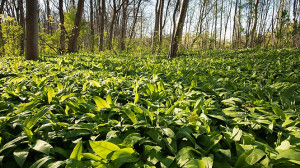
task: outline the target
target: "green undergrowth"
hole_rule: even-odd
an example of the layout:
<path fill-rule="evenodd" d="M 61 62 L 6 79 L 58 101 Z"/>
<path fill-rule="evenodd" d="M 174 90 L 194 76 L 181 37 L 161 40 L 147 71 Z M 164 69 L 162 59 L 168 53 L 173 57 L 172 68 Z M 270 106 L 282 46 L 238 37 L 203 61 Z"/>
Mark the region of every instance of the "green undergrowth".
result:
<path fill-rule="evenodd" d="M 238 51 L 202 51 L 187 53 L 173 59 L 167 59 L 163 56 L 127 54 L 115 55 L 107 53 L 97 54 L 45 55 L 38 61 L 26 61 L 22 58 L 17 57 L 1 58 L 0 76 L 0 167 L 100 167 L 172 167 L 201 167 L 205 168 L 218 167 L 300 167 L 300 142 L 299 115 L 300 99 L 299 95 L 300 81 L 299 50 L 274 50 L 266 51 L 240 50 Z"/>

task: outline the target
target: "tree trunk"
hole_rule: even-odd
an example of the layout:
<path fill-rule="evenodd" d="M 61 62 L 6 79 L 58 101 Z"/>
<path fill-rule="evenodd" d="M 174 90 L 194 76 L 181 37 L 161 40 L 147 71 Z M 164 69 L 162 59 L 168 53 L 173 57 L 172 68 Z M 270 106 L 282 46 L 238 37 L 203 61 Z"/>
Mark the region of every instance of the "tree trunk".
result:
<path fill-rule="evenodd" d="M 2 36 L 3 36 L 2 33 L 2 29 L 1 25 L 2 19 L 0 16 L 0 50 L 1 50 L 2 47 L 2 51 L 0 51 L 0 54 L 1 55 L 5 53 L 4 46 L 5 41 L 4 40 Z M 2 0 L 0 6 L 0 14 L 3 14 L 3 11 L 6 0 Z"/>
<path fill-rule="evenodd" d="M 60 38 L 60 53 L 64 53 L 66 49 L 65 50 L 65 46 L 66 30 L 64 24 L 64 20 L 63 5 L 63 0 L 59 0 L 59 8 L 60 24 L 61 31 Z"/>
<path fill-rule="evenodd" d="M 116 4 L 116 0 L 113 0 L 113 12 L 111 21 L 110 25 L 108 38 L 107 43 L 108 50 L 111 50 L 112 48 L 112 43 L 114 28 L 114 24 L 116 17 L 117 9 Z"/>
<path fill-rule="evenodd" d="M 39 17 L 38 0 L 26 0 L 26 59 L 29 60 L 35 60 L 39 59 L 38 40 L 39 36 L 38 35 L 38 19 Z"/>
<path fill-rule="evenodd" d="M 236 17 L 237 13 L 238 3 L 239 0 L 236 0 L 235 9 L 234 16 L 233 20 L 234 18 L 233 27 L 232 42 L 232 48 L 235 48 L 236 40 L 235 36 L 236 24 Z"/>
<path fill-rule="evenodd" d="M 120 50 L 123 50 L 121 51 L 125 50 L 125 43 L 126 33 L 127 29 L 126 31 L 127 25 L 127 12 L 128 0 L 125 0 L 125 2 L 122 7 L 122 18 L 121 29 L 120 42 L 119 40 L 120 44 L 119 42 L 120 47 L 119 45 Z"/>
<path fill-rule="evenodd" d="M 99 1 L 99 6 L 100 6 L 99 10 L 100 16 L 100 25 L 99 40 L 99 50 L 102 51 L 103 51 L 104 41 L 104 29 L 105 19 L 106 9 L 105 11 L 106 5 L 105 0 L 101 0 L 101 3 L 100 0 Z"/>
<path fill-rule="evenodd" d="M 214 48 L 218 47 L 217 46 L 217 21 L 218 7 L 218 2 L 217 4 L 218 0 L 216 0 L 215 3 L 215 25 L 214 29 L 215 27 L 214 34 Z"/>
<path fill-rule="evenodd" d="M 251 29 L 250 42 L 250 47 L 253 47 L 254 45 L 254 35 L 256 28 L 257 22 L 257 18 L 258 8 L 259 0 L 256 0 L 254 7 L 254 20 L 253 25 Z"/>
<path fill-rule="evenodd" d="M 187 11 L 189 0 L 183 0 L 182 5 L 181 3 L 181 8 L 179 16 L 179 19 L 174 30 L 171 41 L 170 48 L 168 56 L 169 58 L 173 58 L 177 56 L 177 53 L 179 44 L 181 41 L 183 30 L 184 23 Z"/>
<path fill-rule="evenodd" d="M 95 35 L 94 30 L 94 13 L 93 8 L 94 10 L 93 0 L 90 0 L 90 22 L 91 26 L 90 24 L 91 30 L 91 52 L 94 52 L 94 33 Z"/>
<path fill-rule="evenodd" d="M 155 22 L 153 35 L 152 46 L 152 53 L 154 53 L 155 52 L 158 40 L 159 36 L 158 38 L 159 24 L 159 11 L 160 1 L 162 0 L 157 0 L 155 10 Z"/>
<path fill-rule="evenodd" d="M 222 34 L 222 28 L 223 14 L 223 0 L 221 0 L 221 11 L 220 24 L 220 28 L 219 41 L 219 48 L 221 48 Z"/>
<path fill-rule="evenodd" d="M 18 5 L 20 17 L 19 15 L 19 23 L 22 28 L 22 31 L 20 39 L 20 55 L 23 55 L 24 53 L 24 47 L 25 41 L 24 43 L 25 33 L 25 20 L 24 13 L 23 0 L 18 0 Z"/>
<path fill-rule="evenodd" d="M 78 38 L 80 31 L 81 20 L 84 8 L 84 0 L 79 0 L 78 3 L 78 4 L 75 20 L 74 26 L 72 30 L 72 34 L 70 35 L 68 47 L 68 52 L 73 53 L 71 52 L 75 52 L 77 51 L 76 46 Z"/>

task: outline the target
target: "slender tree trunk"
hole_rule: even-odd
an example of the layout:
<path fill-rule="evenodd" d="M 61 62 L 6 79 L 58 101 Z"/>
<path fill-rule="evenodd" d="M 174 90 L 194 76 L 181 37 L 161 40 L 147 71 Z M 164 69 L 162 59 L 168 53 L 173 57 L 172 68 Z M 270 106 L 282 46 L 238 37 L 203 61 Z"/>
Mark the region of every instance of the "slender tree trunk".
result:
<path fill-rule="evenodd" d="M 84 0 L 79 0 L 78 3 L 78 4 L 75 20 L 74 26 L 72 30 L 72 34 L 70 35 L 68 47 L 68 52 L 73 53 L 71 52 L 75 52 L 77 51 L 76 46 L 78 38 L 80 31 L 81 20 L 84 8 Z"/>
<path fill-rule="evenodd" d="M 51 23 L 51 13 L 49 0 L 46 0 L 46 5 L 47 19 L 47 32 L 48 34 L 52 34 Z"/>
<path fill-rule="evenodd" d="M 115 21 L 117 12 L 116 1 L 117 0 L 113 0 L 113 12 L 111 21 L 109 30 L 109 34 L 107 44 L 108 50 L 111 50 L 112 48 L 112 43 L 114 28 Z"/>
<path fill-rule="evenodd" d="M 39 17 L 38 0 L 26 0 L 26 59 L 29 60 L 35 60 L 39 59 L 38 40 L 39 36 L 38 35 L 38 19 Z"/>
<path fill-rule="evenodd" d="M 4 46 L 5 42 L 3 38 L 2 31 L 1 22 L 2 24 L 2 19 L 0 16 L 0 50 L 1 50 L 2 47 L 2 51 L 0 51 L 0 54 L 1 55 L 5 53 Z M 2 0 L 0 6 L 0 14 L 3 14 L 3 11 L 6 0 Z"/>
<path fill-rule="evenodd" d="M 160 0 L 159 15 L 159 27 L 158 32 L 159 36 L 158 41 L 158 47 L 157 54 L 159 54 L 161 50 L 163 37 L 162 38 L 163 34 L 163 14 L 164 4 L 164 0 Z"/>
<path fill-rule="evenodd" d="M 99 48 L 100 51 L 103 51 L 104 41 L 104 33 L 105 19 L 106 9 L 105 11 L 106 5 L 105 0 L 99 0 L 99 4 L 100 8 L 99 7 L 100 17 L 100 26 L 99 41 L 100 44 L 98 45 L 100 45 Z"/>
<path fill-rule="evenodd" d="M 186 15 L 189 2 L 189 0 L 183 0 L 183 1 L 181 5 L 181 9 L 180 11 L 178 23 L 177 23 L 173 33 L 168 56 L 169 58 L 173 58 L 177 56 L 178 47 L 180 42 L 181 42 L 182 37 L 183 29 L 184 24 Z"/>
<path fill-rule="evenodd" d="M 66 49 L 65 45 L 66 31 L 64 24 L 65 24 L 64 21 L 63 5 L 63 0 L 59 0 L 59 8 L 60 24 L 60 30 L 61 28 L 60 37 L 60 53 L 64 53 Z"/>
<path fill-rule="evenodd" d="M 226 36 L 228 24 L 232 9 L 232 0 L 230 2 L 230 9 L 228 14 L 227 17 L 225 25 L 225 29 L 224 32 L 225 30 L 224 35 L 223 48 L 225 47 L 226 40 Z"/>
<path fill-rule="evenodd" d="M 218 47 L 217 46 L 217 23 L 218 19 L 217 21 L 218 9 L 218 0 L 216 0 L 215 3 L 215 23 L 214 28 L 215 26 L 214 35 L 214 48 Z"/>
<path fill-rule="evenodd" d="M 233 28 L 232 41 L 232 48 L 235 48 L 236 46 L 236 40 L 235 36 L 236 26 L 236 19 L 238 4 L 239 0 L 236 0 L 235 9 L 233 20 L 234 20 L 233 24 Z"/>
<path fill-rule="evenodd" d="M 127 25 L 127 14 L 128 0 L 125 0 L 125 2 L 122 7 L 122 19 L 121 28 L 120 43 L 119 42 L 120 47 L 119 45 L 120 50 L 125 50 L 125 43 L 126 33 L 127 29 L 126 31 Z"/>
<path fill-rule="evenodd" d="M 158 38 L 159 24 L 159 8 L 161 0 L 157 0 L 156 2 L 155 13 L 155 22 L 153 35 L 152 46 L 152 53 L 154 53 L 156 49 L 157 43 L 159 36 Z"/>
<path fill-rule="evenodd" d="M 221 48 L 222 35 L 222 31 L 223 27 L 222 28 L 223 16 L 223 0 L 221 0 L 221 12 L 220 23 L 220 27 L 219 42 L 219 48 Z"/>
<path fill-rule="evenodd" d="M 18 0 L 18 5 L 20 17 L 19 15 L 19 23 L 22 28 L 22 31 L 20 39 L 20 55 L 23 55 L 24 53 L 24 49 L 25 41 L 24 43 L 25 35 L 25 20 L 24 13 L 23 0 Z"/>
<path fill-rule="evenodd" d="M 94 52 L 94 33 L 95 35 L 94 31 L 95 33 L 94 26 L 94 13 L 93 8 L 94 10 L 93 0 L 90 0 L 90 22 L 91 26 L 90 24 L 91 28 L 91 52 Z"/>
<path fill-rule="evenodd" d="M 256 0 L 254 7 L 254 20 L 253 25 L 251 29 L 251 31 L 250 35 L 251 33 L 250 37 L 251 41 L 250 39 L 250 47 L 253 47 L 254 45 L 254 35 L 256 28 L 257 22 L 257 18 L 258 8 L 259 0 Z"/>
<path fill-rule="evenodd" d="M 136 9 L 135 10 L 134 18 L 133 19 L 133 23 L 130 33 L 129 39 L 131 40 L 133 37 L 133 35 L 135 31 L 134 31 L 136 26 L 138 15 L 140 8 L 142 0 L 138 0 L 138 4 Z"/>

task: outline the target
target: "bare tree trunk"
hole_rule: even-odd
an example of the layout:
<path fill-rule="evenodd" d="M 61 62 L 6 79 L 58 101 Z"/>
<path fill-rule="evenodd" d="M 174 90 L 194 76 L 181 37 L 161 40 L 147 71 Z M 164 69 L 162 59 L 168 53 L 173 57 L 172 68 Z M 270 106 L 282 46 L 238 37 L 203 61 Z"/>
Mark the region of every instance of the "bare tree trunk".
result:
<path fill-rule="evenodd" d="M 224 32 L 225 30 L 224 35 L 223 48 L 225 47 L 226 40 L 226 36 L 228 24 L 232 9 L 232 0 L 230 2 L 230 9 L 228 14 L 227 17 L 225 25 L 225 29 Z"/>
<path fill-rule="evenodd" d="M 94 31 L 95 33 L 94 28 L 94 14 L 93 7 L 94 9 L 93 0 L 90 0 L 90 22 L 91 26 L 90 24 L 91 28 L 91 52 L 94 52 L 94 33 L 95 35 Z"/>
<path fill-rule="evenodd" d="M 253 25 L 251 29 L 250 42 L 250 47 L 253 47 L 254 45 L 254 35 L 256 28 L 257 22 L 257 18 L 258 8 L 259 0 L 256 0 L 254 7 L 254 20 Z"/>
<path fill-rule="evenodd" d="M 100 16 L 100 26 L 99 41 L 100 44 L 98 45 L 100 45 L 99 48 L 100 51 L 103 51 L 104 41 L 104 31 L 105 19 L 106 9 L 105 11 L 106 5 L 105 0 L 101 0 L 101 3 L 100 0 L 99 1 L 99 6 L 100 6 L 99 10 Z"/>
<path fill-rule="evenodd" d="M 169 51 L 168 58 L 173 58 L 177 56 L 177 53 L 179 44 L 181 41 L 183 30 L 184 23 L 186 15 L 189 2 L 189 0 L 183 0 L 182 4 L 181 5 L 181 9 L 180 11 L 178 23 L 177 23 L 173 33 Z"/>
<path fill-rule="evenodd" d="M 1 54 L 2 53 L 4 54 L 5 53 L 4 46 L 3 48 L 5 42 L 2 36 L 3 36 L 2 33 L 2 29 L 1 25 L 2 19 L 0 16 L 0 50 L 2 48 L 2 52 L 0 51 L 0 56 Z M 3 11 L 6 0 L 2 0 L 0 6 L 0 14 L 3 14 Z"/>
<path fill-rule="evenodd" d="M 24 13 L 23 0 L 18 0 L 18 5 L 20 17 L 19 15 L 19 23 L 22 28 L 22 31 L 20 39 L 20 55 L 23 55 L 24 53 L 24 49 L 25 41 L 24 43 L 25 35 L 25 20 Z"/>
<path fill-rule="evenodd" d="M 64 24 L 65 24 L 64 21 L 63 4 L 63 0 L 59 0 L 59 8 L 60 24 L 61 33 L 60 36 L 60 53 L 64 53 L 66 49 L 65 50 L 65 46 L 66 30 Z"/>
<path fill-rule="evenodd" d="M 153 35 L 152 46 L 152 53 L 154 53 L 156 49 L 157 43 L 159 36 L 158 38 L 159 24 L 159 9 L 161 0 L 157 0 L 155 10 L 155 23 Z"/>
<path fill-rule="evenodd" d="M 108 39 L 107 44 L 108 50 L 111 50 L 112 48 L 112 41 L 114 29 L 114 26 L 115 22 L 114 24 L 116 17 L 117 11 L 116 7 L 117 9 L 116 4 L 116 0 L 113 0 L 113 12 L 111 21 L 109 31 Z"/>
<path fill-rule="evenodd" d="M 221 48 L 222 35 L 222 31 L 223 27 L 222 29 L 223 15 L 223 0 L 221 0 L 221 11 L 220 24 L 220 28 L 219 41 L 219 48 Z"/>
<path fill-rule="evenodd" d="M 38 19 L 39 17 L 38 0 L 26 0 L 26 59 L 29 60 L 35 60 L 39 59 L 38 40 L 39 36 L 38 35 Z"/>
<path fill-rule="evenodd" d="M 142 0 L 138 0 L 138 4 L 136 9 L 134 9 L 135 11 L 134 15 L 133 22 L 130 33 L 129 38 L 130 41 L 133 37 L 134 31 L 136 26 L 138 15 L 140 8 Z M 130 43 L 129 41 L 128 43 Z"/>
<path fill-rule="evenodd" d="M 122 7 L 122 20 L 120 40 L 119 43 L 120 41 L 119 45 L 121 46 L 119 46 L 120 50 L 125 50 L 125 43 L 126 33 L 127 29 L 126 31 L 127 25 L 127 14 L 128 0 L 125 0 L 125 2 Z"/>
<path fill-rule="evenodd" d="M 68 47 L 68 52 L 73 53 L 71 52 L 75 52 L 77 51 L 76 46 L 78 38 L 80 31 L 81 20 L 84 8 L 84 0 L 79 0 L 78 3 L 78 4 L 75 20 L 74 26 L 72 30 L 72 34 L 70 35 Z"/>
<path fill-rule="evenodd" d="M 217 46 L 217 21 L 218 7 L 218 2 L 217 4 L 218 0 L 216 0 L 215 3 L 215 23 L 214 38 L 214 48 L 218 47 Z"/>
<path fill-rule="evenodd" d="M 160 0 L 159 13 L 159 27 L 158 32 L 159 36 L 158 41 L 158 47 L 157 54 L 159 54 L 161 50 L 162 43 L 163 37 L 162 38 L 163 34 L 163 14 L 164 4 L 164 0 Z"/>
<path fill-rule="evenodd" d="M 233 20 L 234 18 L 233 27 L 232 42 L 232 48 L 235 48 L 236 46 L 235 47 L 236 43 L 235 33 L 236 29 L 236 19 L 238 4 L 239 0 L 236 0 L 235 9 L 234 15 Z"/>

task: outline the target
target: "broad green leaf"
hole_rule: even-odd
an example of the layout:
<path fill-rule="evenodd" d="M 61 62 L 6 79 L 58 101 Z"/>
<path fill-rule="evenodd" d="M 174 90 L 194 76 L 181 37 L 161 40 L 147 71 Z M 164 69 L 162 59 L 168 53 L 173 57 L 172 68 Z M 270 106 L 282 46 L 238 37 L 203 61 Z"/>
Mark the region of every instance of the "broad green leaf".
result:
<path fill-rule="evenodd" d="M 82 149 L 83 151 L 82 141 L 79 141 L 74 148 L 70 156 L 70 159 L 75 159 L 79 161 L 81 160 L 82 156 Z"/>
<path fill-rule="evenodd" d="M 30 128 L 28 129 L 32 129 L 38 121 L 38 120 L 44 116 L 49 110 L 49 109 L 50 108 L 46 107 L 44 108 L 37 113 L 32 117 L 31 118 L 27 118 L 24 122 L 25 127 Z"/>
<path fill-rule="evenodd" d="M 138 92 L 135 92 L 135 96 L 134 103 L 135 105 L 139 100 L 139 96 Z"/>
<path fill-rule="evenodd" d="M 46 167 L 49 168 L 58 168 L 67 163 L 64 161 L 57 161 L 52 163 L 51 163 Z"/>
<path fill-rule="evenodd" d="M 34 146 L 33 147 L 34 150 L 44 153 L 48 155 L 49 155 L 50 151 L 53 147 L 48 143 L 42 140 L 37 140 Z"/>
<path fill-rule="evenodd" d="M 99 161 L 103 159 L 102 158 L 91 153 L 83 153 L 83 155 L 82 153 L 83 157 L 87 158 L 87 159 Z"/>
<path fill-rule="evenodd" d="M 91 81 L 89 82 L 91 82 L 93 86 L 100 87 L 102 86 L 97 82 L 93 80 Z"/>
<path fill-rule="evenodd" d="M 284 158 L 290 160 L 294 160 L 299 162 L 300 160 L 300 151 L 299 149 L 295 149 L 289 148 L 291 149 L 283 150 L 280 149 L 276 150 L 280 153 L 277 155 L 277 159 Z"/>
<path fill-rule="evenodd" d="M 137 122 L 137 118 L 135 114 L 130 110 L 128 109 L 124 109 L 124 112 L 128 117 L 134 124 Z"/>
<path fill-rule="evenodd" d="M 286 114 L 278 107 L 276 106 L 278 105 L 272 105 L 273 112 L 283 120 L 286 120 Z"/>
<path fill-rule="evenodd" d="M 49 156 L 46 156 L 38 160 L 33 164 L 32 164 L 30 168 L 38 168 L 42 167 L 45 163 L 53 159 Z"/>
<path fill-rule="evenodd" d="M 253 165 L 263 158 L 266 154 L 266 153 L 259 149 L 251 149 L 253 150 L 246 151 L 239 157 L 235 164 L 235 168 L 240 168 L 247 167 Z"/>
<path fill-rule="evenodd" d="M 191 147 L 187 146 L 189 147 L 185 147 L 180 150 L 176 155 L 176 159 L 178 164 L 180 165 L 178 166 L 182 166 L 185 165 L 188 161 L 193 159 L 195 158 L 199 158 L 200 152 Z"/>
<path fill-rule="evenodd" d="M 205 165 L 205 163 L 201 160 L 197 159 L 193 159 L 191 160 L 184 165 L 184 168 L 206 168 Z"/>
<path fill-rule="evenodd" d="M 104 159 L 108 159 L 107 156 L 111 153 L 120 149 L 118 146 L 112 143 L 104 141 L 89 141 L 89 143 L 94 152 L 102 158 Z"/>
<path fill-rule="evenodd" d="M 132 148 L 122 148 L 124 149 L 120 149 L 114 152 L 111 158 L 112 161 L 118 166 L 122 164 L 122 163 L 131 162 L 136 162 L 140 159 L 136 156 L 134 149 Z"/>
<path fill-rule="evenodd" d="M 46 87 L 48 100 L 49 105 L 51 103 L 53 98 L 55 95 L 54 89 L 51 87 Z"/>
<path fill-rule="evenodd" d="M 23 128 L 30 141 L 32 141 L 33 137 L 33 134 L 31 130 L 26 127 Z"/>
<path fill-rule="evenodd" d="M 13 154 L 16 161 L 20 167 L 22 167 L 29 153 L 29 150 L 27 149 L 25 150 L 15 150 Z"/>
<path fill-rule="evenodd" d="M 5 150 L 13 147 L 18 146 L 15 144 L 22 140 L 28 137 L 26 136 L 21 136 L 19 137 L 18 137 L 8 142 L 0 149 L 0 153 Z"/>
<path fill-rule="evenodd" d="M 133 134 L 129 134 L 123 141 L 122 145 L 124 146 L 133 147 L 134 144 L 138 142 L 142 139 L 141 135 L 138 133 L 131 133 Z"/>
<path fill-rule="evenodd" d="M 97 96 L 96 97 L 95 95 L 94 100 L 97 106 L 98 110 L 105 108 L 111 108 L 111 107 L 106 101 L 101 98 Z"/>
<path fill-rule="evenodd" d="M 242 136 L 242 129 L 241 131 L 238 127 L 234 127 L 233 130 L 231 139 L 235 141 L 240 141 L 240 140 Z"/>

